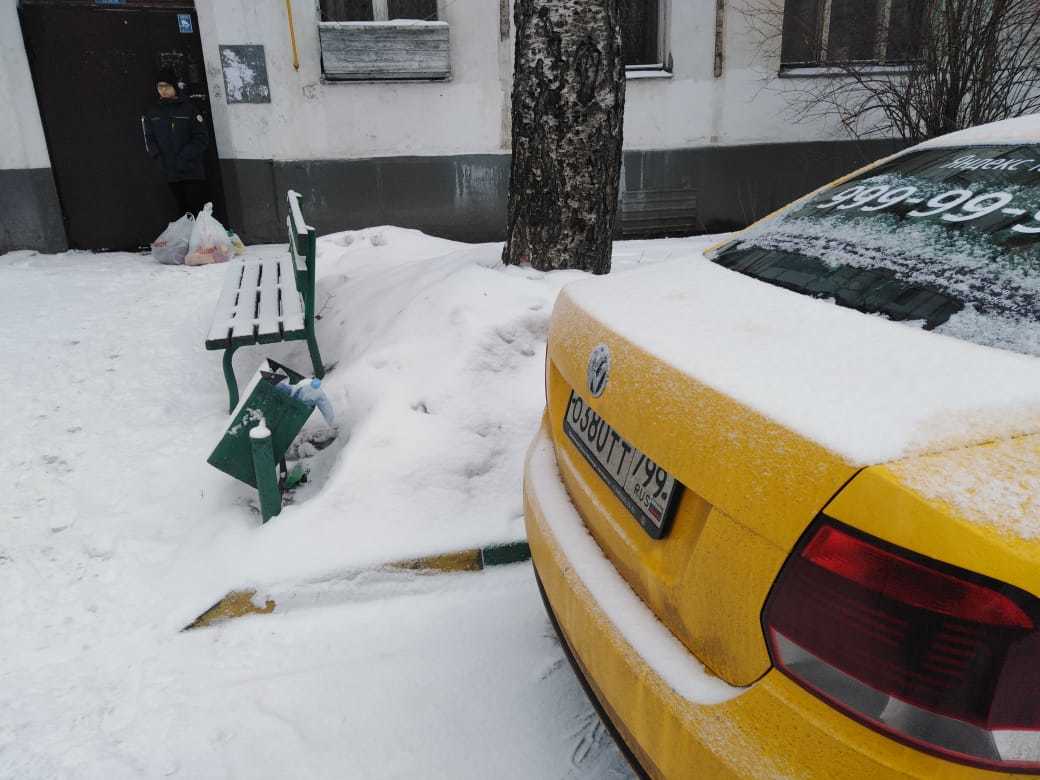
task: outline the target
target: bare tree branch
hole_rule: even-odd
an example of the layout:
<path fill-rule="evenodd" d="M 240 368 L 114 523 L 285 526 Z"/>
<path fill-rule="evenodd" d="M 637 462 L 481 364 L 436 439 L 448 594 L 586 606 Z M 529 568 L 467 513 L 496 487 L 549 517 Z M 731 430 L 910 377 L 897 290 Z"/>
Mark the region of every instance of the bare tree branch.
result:
<path fill-rule="evenodd" d="M 744 0 L 742 11 L 765 61 L 772 63 L 766 81 L 785 95 L 792 120 L 801 122 L 837 119 L 853 137 L 898 137 L 910 143 L 972 126 L 1040 111 L 1040 4 L 1033 0 L 786 0 Z M 803 68 L 816 67 L 820 76 L 776 79 L 776 62 L 787 75 L 814 73 Z"/>

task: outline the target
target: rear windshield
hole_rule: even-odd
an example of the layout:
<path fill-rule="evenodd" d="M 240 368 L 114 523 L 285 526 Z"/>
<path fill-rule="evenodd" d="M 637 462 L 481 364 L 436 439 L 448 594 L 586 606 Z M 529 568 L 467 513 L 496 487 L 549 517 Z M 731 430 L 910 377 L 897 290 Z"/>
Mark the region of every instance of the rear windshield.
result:
<path fill-rule="evenodd" d="M 932 149 L 910 153 L 824 192 L 744 233 L 714 253 L 714 262 L 758 279 L 868 313 L 875 313 L 978 343 L 1033 354 L 1040 353 L 1040 145 Z"/>

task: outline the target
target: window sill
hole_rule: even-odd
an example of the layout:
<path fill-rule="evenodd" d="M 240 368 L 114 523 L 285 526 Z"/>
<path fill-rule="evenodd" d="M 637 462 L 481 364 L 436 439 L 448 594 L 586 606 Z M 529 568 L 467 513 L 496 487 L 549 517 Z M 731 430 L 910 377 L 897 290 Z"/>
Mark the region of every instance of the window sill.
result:
<path fill-rule="evenodd" d="M 322 85 L 329 86 L 374 85 L 428 85 L 448 84 L 452 82 L 452 76 L 438 77 L 387 78 L 383 77 L 357 78 L 349 78 L 331 77 L 323 73 L 319 80 Z"/>
<path fill-rule="evenodd" d="M 782 66 L 778 74 L 779 78 L 800 78 L 847 77 L 849 74 L 845 68 L 838 66 Z M 907 73 L 911 68 L 907 65 L 882 65 L 865 63 L 861 65 L 852 65 L 857 73 L 868 75 L 894 75 Z"/>
<path fill-rule="evenodd" d="M 630 81 L 635 80 L 660 79 L 669 79 L 673 78 L 673 73 L 663 68 L 626 68 L 626 80 Z"/>

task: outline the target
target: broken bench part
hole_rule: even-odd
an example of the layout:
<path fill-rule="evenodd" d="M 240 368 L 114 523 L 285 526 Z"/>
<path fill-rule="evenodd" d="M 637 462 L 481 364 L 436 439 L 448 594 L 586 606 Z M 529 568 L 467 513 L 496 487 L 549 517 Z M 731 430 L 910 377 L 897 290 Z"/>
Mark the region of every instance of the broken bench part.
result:
<path fill-rule="evenodd" d="M 254 376 L 246 390 L 244 398 L 233 411 L 231 421 L 222 438 L 208 459 L 209 464 L 259 490 L 263 523 L 278 514 L 281 508 L 281 497 L 277 465 L 284 462 L 285 454 L 313 411 L 313 407 L 276 388 L 277 381 L 286 377 L 293 383 L 302 381 L 302 375 L 271 360 L 266 360 Z"/>
<path fill-rule="evenodd" d="M 266 426 L 265 420 L 261 419 L 249 432 L 255 474 L 259 496 L 262 520 L 264 523 L 281 512 L 281 495 L 278 484 L 278 473 L 273 451 L 271 430 Z"/>
<path fill-rule="evenodd" d="M 232 365 L 234 351 L 243 346 L 298 340 L 307 340 L 315 377 L 323 378 L 324 370 L 314 331 L 315 307 L 316 231 L 304 222 L 299 203 L 299 194 L 290 190 L 287 195 L 288 211 L 287 219 L 289 254 L 281 258 L 233 260 L 229 265 L 205 345 L 207 350 L 224 350 L 223 368 L 229 394 L 229 409 L 234 410 L 239 400 L 238 388 Z"/>

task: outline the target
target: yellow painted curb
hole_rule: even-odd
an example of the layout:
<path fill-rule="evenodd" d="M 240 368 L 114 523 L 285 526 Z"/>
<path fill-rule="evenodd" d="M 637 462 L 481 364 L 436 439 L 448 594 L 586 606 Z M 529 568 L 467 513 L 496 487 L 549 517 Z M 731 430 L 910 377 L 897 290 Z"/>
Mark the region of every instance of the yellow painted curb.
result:
<path fill-rule="evenodd" d="M 192 623 L 187 626 L 182 630 L 188 630 L 207 627 L 215 623 L 221 622 L 251 614 L 271 614 L 277 605 L 270 599 L 266 599 L 264 607 L 260 607 L 253 603 L 253 599 L 256 595 L 255 589 L 245 591 L 232 591 L 202 614 Z"/>
<path fill-rule="evenodd" d="M 390 563 L 372 568 L 434 574 L 468 572 L 477 572 L 489 567 L 525 561 L 530 558 L 529 546 L 524 541 L 429 556 Z M 230 592 L 183 629 L 185 631 L 204 628 L 233 619 L 255 614 L 271 614 L 278 607 L 274 599 L 265 596 L 264 606 L 258 606 L 254 601 L 258 590 L 251 589 Z"/>
<path fill-rule="evenodd" d="M 464 551 L 431 556 L 389 564 L 387 568 L 393 569 L 426 572 L 441 572 L 445 573 L 456 572 L 479 571 L 483 568 L 480 549 L 473 549 Z"/>

